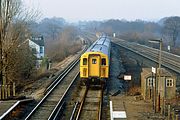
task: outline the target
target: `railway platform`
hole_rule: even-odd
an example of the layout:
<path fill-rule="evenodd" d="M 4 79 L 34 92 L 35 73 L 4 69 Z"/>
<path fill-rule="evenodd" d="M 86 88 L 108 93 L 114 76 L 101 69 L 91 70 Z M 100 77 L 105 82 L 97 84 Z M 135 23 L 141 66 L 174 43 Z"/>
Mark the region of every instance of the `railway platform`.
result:
<path fill-rule="evenodd" d="M 16 105 L 17 104 L 17 100 L 9 100 L 7 101 L 0 101 L 0 119 L 1 120 L 1 118 L 3 118 L 7 113 L 8 115 L 9 110 L 13 109 Z"/>
<path fill-rule="evenodd" d="M 117 95 L 119 96 L 112 96 L 110 97 L 110 101 L 112 101 L 112 110 L 114 113 L 113 115 L 115 116 L 115 120 L 132 120 L 143 119 L 141 118 L 145 119 L 148 119 L 149 115 L 152 114 L 152 103 L 150 101 L 146 101 L 139 99 L 135 99 L 135 96 Z"/>
<path fill-rule="evenodd" d="M 17 116 L 20 111 L 21 108 L 23 108 L 23 104 L 24 105 L 33 101 L 35 99 L 30 98 L 29 99 L 17 100 L 0 101 L 0 120 L 5 120 L 9 119 L 8 120 L 12 118 Z"/>

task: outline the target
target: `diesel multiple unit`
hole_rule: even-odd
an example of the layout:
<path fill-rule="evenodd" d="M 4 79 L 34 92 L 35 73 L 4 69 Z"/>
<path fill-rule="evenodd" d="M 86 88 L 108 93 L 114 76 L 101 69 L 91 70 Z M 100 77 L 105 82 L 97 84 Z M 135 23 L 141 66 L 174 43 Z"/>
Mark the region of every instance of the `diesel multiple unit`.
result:
<path fill-rule="evenodd" d="M 110 50 L 110 39 L 106 36 L 102 36 L 92 44 L 88 50 L 81 56 L 80 61 L 80 77 L 84 84 L 85 83 L 86 85 L 91 84 L 101 84 L 105 83 L 106 80 L 109 76 L 109 68 Z"/>

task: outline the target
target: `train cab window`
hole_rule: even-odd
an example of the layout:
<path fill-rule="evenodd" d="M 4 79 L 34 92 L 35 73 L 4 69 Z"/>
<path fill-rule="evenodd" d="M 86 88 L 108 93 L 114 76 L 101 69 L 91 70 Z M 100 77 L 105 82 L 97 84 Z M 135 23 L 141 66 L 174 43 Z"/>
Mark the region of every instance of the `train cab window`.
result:
<path fill-rule="evenodd" d="M 96 64 L 96 59 L 92 59 L 92 64 Z"/>
<path fill-rule="evenodd" d="M 87 58 L 83 58 L 83 65 L 87 65 Z"/>
<path fill-rule="evenodd" d="M 106 65 L 106 59 L 104 58 L 102 58 L 101 65 Z"/>

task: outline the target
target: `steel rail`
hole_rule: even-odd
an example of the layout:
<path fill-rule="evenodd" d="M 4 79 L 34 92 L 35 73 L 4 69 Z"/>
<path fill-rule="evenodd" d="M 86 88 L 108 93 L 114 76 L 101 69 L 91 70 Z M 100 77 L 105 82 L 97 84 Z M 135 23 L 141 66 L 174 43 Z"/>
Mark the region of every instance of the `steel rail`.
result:
<path fill-rule="evenodd" d="M 153 55 L 153 52 L 151 52 L 142 48 L 142 49 L 137 50 L 138 48 L 139 47 L 134 47 L 130 45 L 126 45 L 128 44 L 123 42 L 125 41 L 120 42 L 122 43 L 116 42 L 114 43 L 116 44 L 135 53 L 140 55 L 154 62 L 158 63 L 158 59 L 157 61 L 158 54 L 158 53 L 155 55 Z M 178 66 L 179 64 L 179 62 L 175 62 L 174 60 L 164 57 L 162 57 L 162 66 L 163 66 L 172 70 L 176 72 L 176 73 L 180 73 L 180 66 Z M 157 57 L 152 57 L 151 55 L 156 56 L 157 56 Z M 151 51 L 155 50 L 153 49 L 153 47 Z M 169 62 L 170 61 L 172 62 Z"/>
<path fill-rule="evenodd" d="M 81 103 L 77 102 L 76 102 L 71 115 L 70 120 L 74 120 L 75 114 L 79 104 Z"/>
<path fill-rule="evenodd" d="M 92 90 L 88 88 L 86 88 L 86 89 L 81 100 L 80 105 L 78 110 L 77 115 L 75 119 L 75 120 L 86 119 L 81 117 L 89 117 L 85 115 L 91 115 L 89 114 L 89 111 L 92 111 L 95 112 L 96 110 L 96 112 L 97 113 L 93 113 L 93 114 L 94 116 L 95 114 L 98 115 L 93 118 L 85 118 L 88 119 L 94 119 L 101 120 L 102 103 L 103 91 L 103 89 L 96 90 Z M 90 106 L 92 105 L 89 106 L 89 104 L 89 103 L 93 104 L 92 103 L 95 105 Z M 95 92 L 100 92 L 100 94 L 98 94 Z M 89 94 L 92 97 L 88 97 Z M 89 107 L 89 109 L 87 107 L 88 105 Z M 95 111 L 93 111 L 93 108 L 95 110 Z M 94 94 L 93 94 L 94 92 L 96 93 Z M 96 101 L 96 102 L 94 101 L 95 99 Z M 96 104 L 94 104 L 95 102 Z M 89 100 L 90 99 L 92 100 Z M 92 115 L 92 113 L 90 112 L 91 113 Z"/>
<path fill-rule="evenodd" d="M 98 114 L 98 120 L 101 120 L 102 107 L 103 102 L 102 104 L 103 101 L 103 90 L 101 90 L 101 93 L 99 105 L 99 107 L 98 111 L 99 109 Z M 103 88 L 102 87 L 102 89 L 103 89 Z"/>
<path fill-rule="evenodd" d="M 59 80 L 70 68 L 71 70 L 80 59 L 82 53 L 84 53 L 87 49 L 87 47 L 85 47 L 82 51 L 81 53 L 77 58 L 77 59 L 74 60 L 63 72 L 59 75 L 58 76 L 46 89 L 44 93 L 45 95 L 49 90 L 50 92 L 50 90 Z"/>
<path fill-rule="evenodd" d="M 48 120 L 57 120 L 59 116 L 63 111 L 65 105 L 65 101 L 63 101 L 62 104 L 58 104 L 60 105 L 56 108 L 57 109 L 55 114 L 54 112 L 55 115 L 51 118 L 48 118 Z"/>
<path fill-rule="evenodd" d="M 26 99 L 24 100 L 19 100 L 12 106 L 2 115 L 0 116 L 0 120 L 2 120 L 6 119 L 6 116 L 7 118 L 9 114 L 10 114 L 23 103 L 33 101 L 33 99 Z"/>
<path fill-rule="evenodd" d="M 87 50 L 88 46 L 86 44 L 86 47 L 85 47 L 77 58 L 77 59 L 68 66 L 67 69 L 66 69 L 54 80 L 55 81 L 51 83 L 50 86 L 49 85 L 45 92 L 45 95 L 41 100 L 28 115 L 25 119 L 26 120 L 30 119 L 31 117 L 35 112 L 48 97 L 52 92 L 61 82 L 68 74 L 77 64 L 80 60 L 81 54 L 82 54 Z M 55 112 L 53 112 L 57 110 L 59 105 L 60 105 L 60 100 L 49 117 L 49 119 L 51 119 Z M 63 97 L 65 95 L 64 93 Z M 78 71 L 78 73 L 77 76 L 79 73 Z M 73 83 L 72 81 L 71 83 Z"/>
<path fill-rule="evenodd" d="M 76 120 L 79 120 L 80 115 L 84 104 L 87 93 L 89 88 L 87 87 L 86 87 L 83 97 L 80 103 L 80 108 L 79 106 L 78 112 L 76 118 Z"/>
<path fill-rule="evenodd" d="M 41 100 L 30 113 L 25 119 L 26 120 L 30 119 L 30 118 L 36 110 L 46 99 L 52 92 L 55 88 L 58 84 L 59 86 L 59 84 L 67 75 L 74 67 L 79 61 L 76 61 L 72 67 L 67 71 L 63 74 L 63 76 L 59 79 L 60 80 L 56 82 L 56 83 L 48 92 Z"/>
<path fill-rule="evenodd" d="M 66 90 L 63 95 L 60 99 L 58 103 L 52 112 L 48 119 L 49 120 L 55 120 L 57 117 L 59 113 L 59 111 L 62 110 L 58 108 L 60 107 L 58 106 L 62 106 L 63 101 L 65 97 L 70 89 L 74 82 L 77 78 L 79 76 L 79 72 L 78 72 L 71 82 Z M 61 107 L 61 108 L 62 108 L 63 107 Z"/>

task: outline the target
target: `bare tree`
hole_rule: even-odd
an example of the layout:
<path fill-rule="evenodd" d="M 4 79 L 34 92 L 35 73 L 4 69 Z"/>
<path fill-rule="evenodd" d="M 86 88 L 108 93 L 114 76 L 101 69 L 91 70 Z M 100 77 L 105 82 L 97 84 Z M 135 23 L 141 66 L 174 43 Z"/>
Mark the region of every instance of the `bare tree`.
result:
<path fill-rule="evenodd" d="M 13 18 L 18 12 L 19 7 L 21 3 L 21 1 L 4 0 L 0 0 L 0 52 L 1 58 L 0 58 L 1 63 L 0 67 L 1 71 L 1 76 L 0 78 L 3 79 L 3 84 L 6 84 L 6 71 L 5 73 L 7 66 L 6 64 L 7 60 L 6 61 L 7 54 L 5 53 L 5 49 L 7 46 L 6 47 L 7 40 L 6 42 L 7 38 L 7 34 L 11 23 Z"/>
<path fill-rule="evenodd" d="M 164 26 L 163 33 L 164 35 L 172 40 L 172 45 L 175 46 L 175 43 L 178 37 L 178 35 L 180 31 L 180 17 L 174 16 L 176 17 L 171 17 L 165 20 L 164 22 Z"/>
<path fill-rule="evenodd" d="M 28 30 L 27 25 L 28 21 L 30 21 L 38 14 L 35 12 L 29 11 L 24 8 L 21 0 L 0 0 L 0 57 L 1 55 L 0 60 L 1 61 L 0 68 L 0 77 L 1 81 L 3 84 L 7 84 L 9 82 L 13 81 L 14 78 L 11 77 L 18 73 L 17 72 L 17 64 L 22 65 L 21 63 L 23 63 L 23 59 L 26 57 L 25 54 L 21 54 L 24 52 L 24 53 L 28 53 L 25 51 L 29 49 L 26 47 L 22 47 L 26 42 L 26 40 L 28 36 Z M 19 49 L 23 49 L 24 50 L 19 50 Z M 16 70 L 16 74 L 15 72 Z"/>

